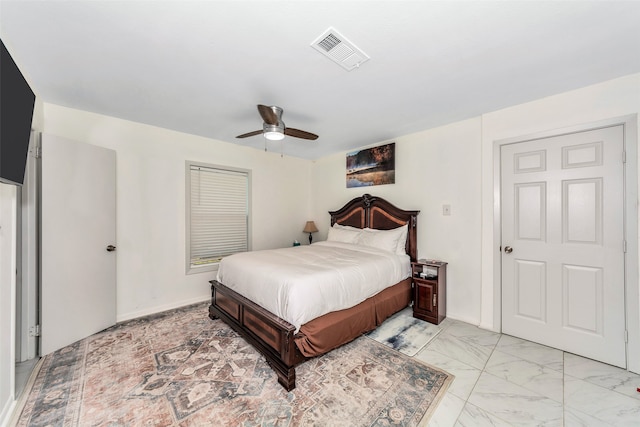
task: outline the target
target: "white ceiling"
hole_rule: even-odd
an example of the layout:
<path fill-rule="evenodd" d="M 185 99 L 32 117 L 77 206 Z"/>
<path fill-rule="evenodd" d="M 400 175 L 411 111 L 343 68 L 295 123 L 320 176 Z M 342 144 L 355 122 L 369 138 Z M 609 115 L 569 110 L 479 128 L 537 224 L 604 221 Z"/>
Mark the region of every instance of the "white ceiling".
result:
<path fill-rule="evenodd" d="M 298 157 L 313 159 L 475 116 L 495 110 L 640 71 L 640 1 L 509 1 L 224 1 L 1 1 L 0 6 L 0 36 L 42 101 L 262 149 L 265 143 L 262 135 L 240 140 L 234 136 L 263 127 L 255 104 L 277 105 L 285 109 L 283 120 L 289 126 L 321 135 L 315 142 L 286 137 L 282 149 L 279 142 L 269 142 L 269 149 Z M 372 58 L 358 69 L 348 72 L 309 46 L 329 26 L 337 30 Z"/>

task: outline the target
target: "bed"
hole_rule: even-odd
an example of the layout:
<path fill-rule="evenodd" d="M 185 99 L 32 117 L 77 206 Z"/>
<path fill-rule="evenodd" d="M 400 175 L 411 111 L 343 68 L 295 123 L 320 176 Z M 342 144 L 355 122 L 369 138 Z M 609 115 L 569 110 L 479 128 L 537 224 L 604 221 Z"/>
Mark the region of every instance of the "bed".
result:
<path fill-rule="evenodd" d="M 277 307 L 269 310 L 259 296 L 250 298 L 251 292 L 239 287 L 237 283 L 231 284 L 231 275 L 218 275 L 219 280 L 212 280 L 212 298 L 208 313 L 211 319 L 219 318 L 231 327 L 262 353 L 269 364 L 277 374 L 279 383 L 288 391 L 295 389 L 295 366 L 310 358 L 323 354 L 358 337 L 380 325 L 385 319 L 409 305 L 411 301 L 411 281 L 410 272 L 394 284 L 386 287 L 354 306 L 325 313 L 310 320 L 279 312 Z M 389 230 L 389 232 L 371 233 L 366 235 L 395 233 L 405 229 L 404 252 L 399 258 L 405 257 L 408 262 L 417 260 L 417 211 L 402 210 L 382 198 L 366 194 L 350 201 L 340 209 L 329 212 L 333 233 L 341 232 L 340 228 L 348 230 L 353 229 Z M 269 251 L 259 251 L 263 257 L 271 256 L 271 252 L 286 252 L 296 255 L 295 251 L 330 250 L 342 243 L 319 242 L 309 246 Z M 251 262 L 247 255 L 227 257 L 242 266 L 246 262 L 245 271 L 260 272 L 260 262 Z M 377 255 L 371 248 L 371 254 L 366 256 L 374 259 Z M 402 253 L 402 247 L 399 243 L 397 250 Z M 226 277 L 229 281 L 229 287 L 225 283 Z"/>

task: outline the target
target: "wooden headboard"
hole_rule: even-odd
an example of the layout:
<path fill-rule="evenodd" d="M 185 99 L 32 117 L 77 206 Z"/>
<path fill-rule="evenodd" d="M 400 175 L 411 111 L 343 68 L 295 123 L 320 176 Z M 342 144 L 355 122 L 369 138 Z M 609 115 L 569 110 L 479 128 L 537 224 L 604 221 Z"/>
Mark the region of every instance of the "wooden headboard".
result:
<path fill-rule="evenodd" d="M 367 228 L 385 230 L 393 229 L 408 224 L 407 242 L 405 248 L 412 261 L 417 261 L 417 216 L 420 211 L 409 211 L 400 209 L 384 199 L 379 197 L 364 194 L 363 196 L 355 198 L 350 201 L 337 211 L 328 211 L 331 216 L 331 227 L 336 223 L 359 228 Z"/>

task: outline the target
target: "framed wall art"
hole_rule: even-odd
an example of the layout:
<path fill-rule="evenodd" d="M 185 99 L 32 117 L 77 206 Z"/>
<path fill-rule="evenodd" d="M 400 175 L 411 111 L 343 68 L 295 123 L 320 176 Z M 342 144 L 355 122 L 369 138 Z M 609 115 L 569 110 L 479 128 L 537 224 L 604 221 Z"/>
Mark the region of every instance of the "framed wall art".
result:
<path fill-rule="evenodd" d="M 347 188 L 368 186 L 390 184 L 395 184 L 395 142 L 388 144 L 347 153 L 346 160 L 346 184 Z"/>

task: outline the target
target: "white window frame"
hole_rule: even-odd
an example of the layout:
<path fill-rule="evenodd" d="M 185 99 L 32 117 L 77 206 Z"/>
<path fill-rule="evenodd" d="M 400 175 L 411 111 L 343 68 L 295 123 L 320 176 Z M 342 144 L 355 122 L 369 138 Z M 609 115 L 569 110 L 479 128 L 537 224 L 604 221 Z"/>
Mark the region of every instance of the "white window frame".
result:
<path fill-rule="evenodd" d="M 191 244 L 192 234 L 192 199 L 191 194 L 192 186 L 191 171 L 193 167 L 218 171 L 222 173 L 240 174 L 246 176 L 247 182 L 246 205 L 247 209 L 246 222 L 247 240 L 246 245 L 247 251 L 251 250 L 251 170 L 236 168 L 225 166 L 202 163 L 191 161 L 186 161 L 186 170 L 185 174 L 186 188 L 186 213 L 185 217 L 186 229 L 186 274 L 190 274 L 214 271 L 218 270 L 219 261 L 221 258 L 200 264 L 196 265 L 192 263 Z"/>

